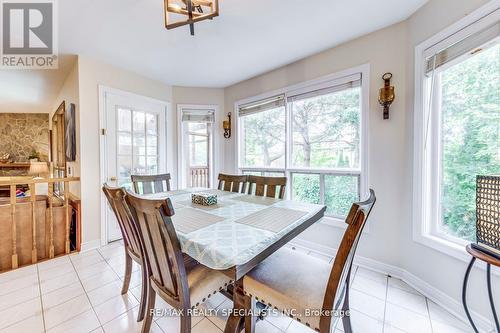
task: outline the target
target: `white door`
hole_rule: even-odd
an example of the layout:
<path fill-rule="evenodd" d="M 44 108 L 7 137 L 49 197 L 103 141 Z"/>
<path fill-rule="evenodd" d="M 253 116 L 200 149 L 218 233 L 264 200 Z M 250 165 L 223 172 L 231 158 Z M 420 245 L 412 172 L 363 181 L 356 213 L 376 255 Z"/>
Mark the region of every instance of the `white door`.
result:
<path fill-rule="evenodd" d="M 131 174 L 157 174 L 166 172 L 166 123 L 165 119 L 166 107 L 164 103 L 154 101 L 148 98 L 126 93 L 121 94 L 106 92 L 104 96 L 104 103 L 105 113 L 103 119 L 105 121 L 104 150 L 103 156 L 105 160 L 104 171 L 106 175 L 102 178 L 111 186 L 118 186 L 132 189 Z M 104 216 L 107 227 L 107 242 L 113 241 L 121 238 L 121 233 L 115 217 L 110 207 L 106 205 Z"/>

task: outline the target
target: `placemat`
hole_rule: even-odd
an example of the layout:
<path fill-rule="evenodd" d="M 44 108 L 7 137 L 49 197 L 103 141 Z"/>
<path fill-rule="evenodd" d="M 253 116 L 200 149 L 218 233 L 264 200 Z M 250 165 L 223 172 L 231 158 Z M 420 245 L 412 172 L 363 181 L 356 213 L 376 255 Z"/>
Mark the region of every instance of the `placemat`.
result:
<path fill-rule="evenodd" d="M 254 204 L 259 204 L 263 205 L 270 206 L 276 203 L 277 202 L 281 201 L 281 199 L 272 198 L 268 197 L 255 196 L 249 195 L 244 195 L 242 196 L 235 197 L 230 199 L 235 200 L 236 200 Z"/>
<path fill-rule="evenodd" d="M 219 216 L 214 215 L 198 210 L 191 208 L 184 208 L 176 211 L 172 219 L 175 229 L 185 234 L 193 232 L 224 220 L 224 218 Z"/>
<path fill-rule="evenodd" d="M 205 205 L 195 204 L 190 200 L 185 200 L 183 201 L 179 201 L 178 204 L 188 207 L 190 207 L 205 210 L 212 210 L 227 206 L 234 205 L 234 203 L 233 202 L 225 201 L 221 201 L 219 200 L 217 204 L 213 205 Z"/>
<path fill-rule="evenodd" d="M 177 195 L 186 194 L 190 193 L 189 192 L 182 190 L 174 190 L 166 192 L 162 192 L 147 194 L 143 195 L 144 197 L 152 199 L 162 199 L 170 197 Z"/>
<path fill-rule="evenodd" d="M 288 226 L 292 224 L 307 214 L 306 212 L 283 208 L 275 207 L 270 207 L 257 212 L 235 221 L 237 223 L 248 225 L 253 227 L 270 231 L 278 233 Z"/>

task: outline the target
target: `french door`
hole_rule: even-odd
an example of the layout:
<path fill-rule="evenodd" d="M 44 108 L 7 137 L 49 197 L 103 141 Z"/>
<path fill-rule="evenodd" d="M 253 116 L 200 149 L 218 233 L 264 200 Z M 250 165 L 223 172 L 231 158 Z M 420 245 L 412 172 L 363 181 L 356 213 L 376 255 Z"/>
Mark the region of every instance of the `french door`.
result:
<path fill-rule="evenodd" d="M 132 190 L 131 174 L 156 174 L 166 172 L 166 123 L 165 119 L 166 107 L 164 103 L 154 101 L 146 97 L 125 93 L 115 92 L 105 92 L 104 97 L 104 113 L 105 127 L 104 138 L 105 142 L 102 146 L 105 150 L 103 156 L 105 160 L 104 170 L 105 174 L 103 178 L 109 185 L 124 187 Z M 107 227 L 107 242 L 113 241 L 121 238 L 121 233 L 115 217 L 110 207 L 106 205 L 104 216 Z"/>

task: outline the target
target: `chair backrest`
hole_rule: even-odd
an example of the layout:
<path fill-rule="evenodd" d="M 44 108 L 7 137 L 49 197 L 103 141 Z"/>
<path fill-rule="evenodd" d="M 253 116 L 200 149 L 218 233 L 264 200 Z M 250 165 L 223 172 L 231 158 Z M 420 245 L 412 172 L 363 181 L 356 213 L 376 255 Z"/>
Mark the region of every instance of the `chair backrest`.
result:
<path fill-rule="evenodd" d="M 137 258 L 141 258 L 142 254 L 138 232 L 138 230 L 132 219 L 132 217 L 125 201 L 126 191 L 122 188 L 114 188 L 104 184 L 102 189 L 114 213 L 123 237 L 124 243 L 128 250 L 131 250 Z"/>
<path fill-rule="evenodd" d="M 274 198 L 279 197 L 277 198 L 283 199 L 285 194 L 285 190 L 287 182 L 287 177 L 272 177 L 252 176 L 248 176 L 249 188 L 249 194 L 253 194 L 257 196 L 264 196 Z"/>
<path fill-rule="evenodd" d="M 179 241 L 171 219 L 174 214 L 174 210 L 170 199 L 160 199 L 154 200 L 142 198 L 128 191 L 126 201 L 130 209 L 134 222 L 140 227 L 140 234 L 148 275 L 154 285 L 153 287 L 169 304 L 182 308 L 189 305 L 189 290 L 186 271 Z"/>
<path fill-rule="evenodd" d="M 248 176 L 246 175 L 235 175 L 219 174 L 218 178 L 219 182 L 218 187 L 219 190 L 229 191 L 237 193 L 245 193 L 246 191 Z"/>
<path fill-rule="evenodd" d="M 361 234 L 370 213 L 376 200 L 375 192 L 370 188 L 370 195 L 368 200 L 353 204 L 345 221 L 348 225 L 343 237 L 335 258 L 328 282 L 322 309 L 337 310 L 338 306 L 345 292 L 344 288 L 348 285 L 347 281 L 349 280 L 353 260 Z M 331 323 L 332 316 L 322 316 L 320 320 L 320 331 L 325 332 L 329 331 Z"/>
<path fill-rule="evenodd" d="M 139 194 L 147 194 L 171 191 L 170 182 L 171 176 L 168 172 L 167 174 L 149 175 L 131 175 L 132 183 L 133 181 L 134 191 Z"/>

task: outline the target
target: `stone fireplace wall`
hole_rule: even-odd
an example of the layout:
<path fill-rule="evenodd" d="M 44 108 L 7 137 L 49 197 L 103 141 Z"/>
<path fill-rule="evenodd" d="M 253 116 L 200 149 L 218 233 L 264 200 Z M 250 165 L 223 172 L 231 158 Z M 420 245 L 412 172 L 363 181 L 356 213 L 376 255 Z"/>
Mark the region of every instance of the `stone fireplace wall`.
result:
<path fill-rule="evenodd" d="M 5 113 L 0 113 L 0 153 L 9 153 L 11 161 L 18 162 L 26 162 L 31 152 L 36 151 L 39 153 L 41 161 L 48 161 L 49 147 L 49 114 L 27 114 Z"/>

